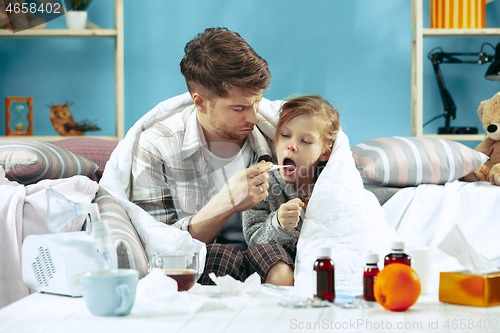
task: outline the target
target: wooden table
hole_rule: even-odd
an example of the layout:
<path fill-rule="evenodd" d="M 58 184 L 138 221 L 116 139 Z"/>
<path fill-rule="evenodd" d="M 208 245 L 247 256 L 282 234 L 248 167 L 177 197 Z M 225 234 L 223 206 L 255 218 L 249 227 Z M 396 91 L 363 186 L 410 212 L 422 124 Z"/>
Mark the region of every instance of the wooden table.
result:
<path fill-rule="evenodd" d="M 315 308 L 287 308 L 277 305 L 283 298 L 261 286 L 259 291 L 241 296 L 223 296 L 217 293 L 215 287 L 204 286 L 202 289 L 228 306 L 224 309 L 181 314 L 147 317 L 132 314 L 124 317 L 97 317 L 90 314 L 82 298 L 74 298 L 38 293 L 33 294 L 0 310 L 0 332 L 60 332 L 111 333 L 190 332 L 228 332 L 232 333 L 247 332 L 257 333 L 268 332 L 410 332 L 500 332 L 500 306 L 483 308 L 454 305 L 439 302 L 436 295 L 421 295 L 416 304 L 405 312 L 393 312 L 386 310 L 376 303 L 371 307 L 359 309 L 345 309 L 338 306 Z"/>

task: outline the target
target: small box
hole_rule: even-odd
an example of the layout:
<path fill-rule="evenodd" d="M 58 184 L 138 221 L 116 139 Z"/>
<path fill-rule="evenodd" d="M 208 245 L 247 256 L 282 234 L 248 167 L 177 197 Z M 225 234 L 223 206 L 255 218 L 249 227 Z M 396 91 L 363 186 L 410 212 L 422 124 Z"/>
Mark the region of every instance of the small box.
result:
<path fill-rule="evenodd" d="M 485 307 L 500 305 L 500 271 L 486 274 L 473 274 L 468 271 L 464 270 L 455 272 L 441 272 L 439 284 L 439 300 L 443 302 L 455 304 Z"/>
<path fill-rule="evenodd" d="M 480 29 L 485 28 L 485 0 L 430 0 L 430 5 L 431 17 L 430 24 L 431 28 L 446 29 Z"/>

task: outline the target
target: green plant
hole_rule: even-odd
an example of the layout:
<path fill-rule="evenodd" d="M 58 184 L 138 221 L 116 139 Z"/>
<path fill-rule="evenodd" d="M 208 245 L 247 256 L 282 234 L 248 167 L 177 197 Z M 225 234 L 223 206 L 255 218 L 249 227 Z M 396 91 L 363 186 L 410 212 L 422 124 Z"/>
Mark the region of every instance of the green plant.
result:
<path fill-rule="evenodd" d="M 85 11 L 89 6 L 92 1 L 93 0 L 71 0 L 71 8 L 75 11 Z"/>

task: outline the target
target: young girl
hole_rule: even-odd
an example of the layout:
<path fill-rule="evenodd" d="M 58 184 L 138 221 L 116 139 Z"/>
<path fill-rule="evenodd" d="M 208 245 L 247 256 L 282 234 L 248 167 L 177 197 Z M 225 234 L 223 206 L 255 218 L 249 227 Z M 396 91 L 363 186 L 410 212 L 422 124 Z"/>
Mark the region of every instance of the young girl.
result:
<path fill-rule="evenodd" d="M 294 244 L 295 231 L 300 231 L 305 205 L 313 190 L 315 182 L 331 153 L 333 145 L 340 127 L 338 111 L 319 95 L 308 95 L 291 99 L 282 105 L 275 138 L 275 147 L 278 163 L 288 167 L 275 170 L 269 172 L 268 187 L 268 197 L 249 210 L 243 212 L 243 232 L 249 248 L 259 244 L 280 243 Z"/>

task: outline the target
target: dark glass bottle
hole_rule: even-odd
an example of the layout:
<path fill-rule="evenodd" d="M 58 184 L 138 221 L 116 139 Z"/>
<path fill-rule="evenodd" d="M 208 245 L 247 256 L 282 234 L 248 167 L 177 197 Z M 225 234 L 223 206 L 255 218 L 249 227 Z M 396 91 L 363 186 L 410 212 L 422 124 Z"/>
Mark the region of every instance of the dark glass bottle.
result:
<path fill-rule="evenodd" d="M 388 265 L 389 264 L 396 263 L 400 263 L 405 264 L 409 266 L 411 266 L 411 260 L 410 256 L 405 253 L 404 252 L 405 245 L 404 242 L 400 241 L 393 241 L 391 244 L 391 253 L 385 256 L 384 261 L 384 267 Z"/>
<path fill-rule="evenodd" d="M 366 261 L 366 265 L 364 270 L 363 279 L 363 299 L 367 301 L 375 301 L 374 290 L 373 288 L 376 277 L 378 275 L 379 271 L 378 265 L 377 265 L 379 258 L 378 254 L 374 253 L 370 253 L 365 256 Z"/>
<path fill-rule="evenodd" d="M 317 259 L 314 264 L 314 271 L 316 271 L 316 275 L 317 291 L 315 296 L 319 298 L 333 302 L 335 299 L 335 286 L 334 263 L 331 259 L 331 248 L 321 248 Z"/>

